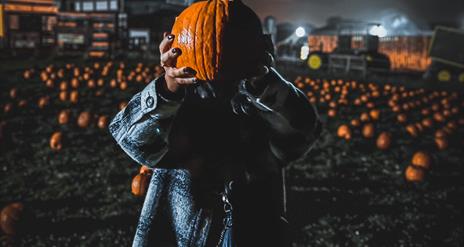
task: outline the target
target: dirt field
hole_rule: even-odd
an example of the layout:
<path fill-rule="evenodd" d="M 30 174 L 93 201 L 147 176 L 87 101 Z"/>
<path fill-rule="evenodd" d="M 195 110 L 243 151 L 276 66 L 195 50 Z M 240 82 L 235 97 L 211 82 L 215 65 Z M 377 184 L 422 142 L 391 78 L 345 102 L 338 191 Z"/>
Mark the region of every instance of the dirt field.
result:
<path fill-rule="evenodd" d="M 324 121 L 323 135 L 310 154 L 286 168 L 287 177 L 289 218 L 295 229 L 295 246 L 463 246 L 463 203 L 464 193 L 463 176 L 464 152 L 462 152 L 464 128 L 460 120 L 463 115 L 463 95 L 397 87 L 397 93 L 383 87 L 360 83 L 354 89 L 350 81 L 326 81 L 329 85 L 323 94 L 324 81 L 313 81 L 302 78 L 295 83 L 306 92 L 311 91 Z M 104 115 L 110 118 L 118 111 L 119 104 L 127 100 L 154 76 L 154 65 L 130 63 L 123 68 L 116 62 L 103 73 L 104 62 L 97 67 L 89 63 L 87 73 L 83 66 L 77 66 L 80 75 L 75 74 L 75 66 L 56 65 L 47 72 L 45 67 L 4 70 L 0 76 L 0 122 L 4 122 L 0 136 L 0 208 L 17 201 L 24 204 L 24 212 L 20 217 L 17 234 L 13 236 L 2 234 L 0 238 L 4 245 L 12 244 L 20 246 L 130 246 L 143 199 L 134 197 L 130 190 L 131 178 L 138 173 L 138 166 L 118 148 L 106 129 L 97 128 L 97 117 Z M 405 169 L 410 165 L 413 154 L 420 150 L 429 154 L 432 161 L 429 169 L 421 169 L 425 174 L 421 182 L 410 182 L 405 179 Z M 337 137 L 337 128 L 342 124 L 350 125 L 351 120 L 373 109 L 379 110 L 380 118 L 376 121 L 372 116 L 358 127 L 350 127 L 352 132 L 348 140 Z M 420 122 L 425 118 L 431 118 L 433 126 L 417 130 L 418 137 L 412 137 L 404 126 Z M 376 147 L 376 138 L 381 131 L 387 131 L 392 141 L 386 151 Z M 63 135 L 61 151 L 53 151 L 49 145 L 51 134 L 60 130 Z M 82 111 L 90 111 L 91 123 L 86 129 L 78 127 L 75 120 Z M 440 151 L 436 145 L 436 130 L 445 130 L 448 147 Z M 362 126 L 370 122 L 375 125 L 374 138 L 362 137 Z M 70 122 L 64 125 L 58 124 L 57 117 L 61 110 L 70 110 Z M 445 115 L 443 121 L 421 114 L 423 108 Z M 395 113 L 389 103 L 394 94 L 400 94 L 397 104 L 401 106 L 401 111 Z M 349 91 L 346 104 L 338 102 L 343 86 Z M 408 120 L 404 123 L 397 123 L 398 113 L 407 112 Z M 77 103 L 69 102 L 70 93 L 75 89 L 79 94 Z M 354 101 L 366 94 L 369 99 L 356 106 Z M 41 109 L 38 105 L 39 98 L 48 96 L 47 102 Z M 60 91 L 68 92 L 65 101 L 59 99 Z M 121 80 L 112 85 L 111 80 L 117 78 L 119 68 Z M 74 77 L 80 82 L 78 86 L 70 84 Z M 405 92 L 415 91 L 412 96 L 400 96 Z M 331 117 L 327 114 L 330 108 L 337 112 Z M 16 96 L 11 96 L 11 88 L 17 88 Z M 428 96 L 432 97 L 430 101 L 420 100 Z M 415 102 L 406 108 L 401 104 Z M 327 94 L 332 99 L 321 101 Z M 447 104 L 441 102 L 446 98 L 450 99 Z M 127 82 L 127 89 L 122 85 L 122 81 Z M 94 79 L 94 86 L 87 81 Z M 99 86 L 98 78 L 104 81 Z M 66 87 L 59 84 L 66 81 Z M 374 97 L 374 91 L 381 94 Z M 457 107 L 457 113 L 451 110 Z"/>

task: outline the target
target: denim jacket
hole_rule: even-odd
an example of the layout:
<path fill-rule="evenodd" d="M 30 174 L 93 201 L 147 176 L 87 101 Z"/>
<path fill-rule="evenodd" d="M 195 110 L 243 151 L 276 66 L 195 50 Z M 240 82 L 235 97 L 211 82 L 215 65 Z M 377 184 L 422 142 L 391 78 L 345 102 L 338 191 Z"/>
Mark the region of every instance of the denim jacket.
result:
<path fill-rule="evenodd" d="M 237 202 L 239 231 L 254 226 L 253 221 L 261 221 L 259 229 L 265 229 L 274 222 L 265 223 L 270 214 L 282 215 L 284 196 L 279 168 L 307 153 L 319 135 L 320 124 L 316 109 L 308 101 L 303 93 L 281 77 L 275 69 L 271 68 L 269 73 L 261 79 L 265 82 L 263 88 L 256 90 L 251 89 L 247 81 L 242 81 L 236 85 L 233 96 L 224 104 L 212 109 L 210 113 L 207 104 L 199 103 L 197 108 L 203 108 L 196 113 L 195 103 L 214 94 L 208 84 L 199 85 L 188 89 L 182 97 L 176 98 L 164 91 L 160 85 L 164 82 L 164 77 L 157 78 L 146 86 L 142 91 L 134 95 L 126 107 L 117 114 L 109 125 L 109 130 L 120 147 L 136 162 L 154 168 L 153 173 L 141 213 L 134 240 L 133 246 L 148 246 L 153 244 L 150 232 L 157 223 L 157 216 L 161 208 L 165 209 L 178 246 L 203 246 L 211 244 L 210 239 L 215 239 L 216 232 L 212 229 L 215 221 L 220 221 L 220 217 L 214 217 L 214 212 L 208 204 L 201 204 L 197 198 L 198 190 L 195 181 L 222 181 L 227 175 L 222 174 L 224 171 L 235 170 L 243 171 L 244 181 L 253 181 L 243 184 L 255 184 L 242 186 L 243 195 L 250 193 L 247 197 L 237 196 L 243 203 Z M 272 197 L 266 205 L 270 210 L 260 218 L 259 212 L 265 212 L 258 208 L 253 212 L 252 200 L 264 201 Z M 196 173 L 197 167 L 209 162 L 214 164 L 204 170 L 214 171 L 208 174 L 221 174 L 221 176 L 210 175 L 197 178 Z M 191 134 L 193 141 L 184 154 L 182 137 Z M 183 163 L 194 164 L 187 166 L 169 166 L 164 163 Z M 234 163 L 217 169 L 216 163 Z M 242 246 L 251 245 L 252 241 L 243 240 Z M 242 239 L 252 238 L 243 230 Z M 263 230 L 263 234 L 270 234 L 268 230 Z M 197 158 L 180 159 L 185 156 Z M 244 212 L 241 218 L 239 212 Z"/>

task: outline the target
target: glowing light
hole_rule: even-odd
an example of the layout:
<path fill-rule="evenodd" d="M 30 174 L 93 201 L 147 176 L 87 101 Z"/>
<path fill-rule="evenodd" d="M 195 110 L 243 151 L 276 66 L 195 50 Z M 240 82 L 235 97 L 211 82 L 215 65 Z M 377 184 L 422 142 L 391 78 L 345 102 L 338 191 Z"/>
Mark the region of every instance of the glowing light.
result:
<path fill-rule="evenodd" d="M 298 27 L 295 32 L 296 36 L 298 37 L 302 37 L 306 35 L 306 32 L 304 28 L 302 27 Z"/>
<path fill-rule="evenodd" d="M 306 60 L 308 58 L 309 52 L 309 47 L 306 45 L 305 45 L 301 47 L 300 54 L 300 59 L 302 60 Z"/>
<path fill-rule="evenodd" d="M 380 26 L 374 26 L 369 30 L 369 34 L 380 37 L 381 38 L 387 36 L 387 31 L 383 26 L 379 25 Z"/>

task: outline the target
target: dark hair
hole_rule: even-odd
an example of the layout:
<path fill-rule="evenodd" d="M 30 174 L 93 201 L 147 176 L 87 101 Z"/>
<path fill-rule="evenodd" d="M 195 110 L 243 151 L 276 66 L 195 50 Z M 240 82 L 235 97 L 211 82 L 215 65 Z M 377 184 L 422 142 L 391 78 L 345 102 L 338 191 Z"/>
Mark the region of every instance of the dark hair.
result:
<path fill-rule="evenodd" d="M 240 1 L 234 1 L 230 3 L 229 15 L 229 19 L 228 23 L 225 27 L 223 36 L 222 63 L 220 66 L 220 72 L 226 79 L 242 79 L 254 75 L 259 64 L 263 62 L 265 55 L 266 48 L 261 21 L 254 11 Z"/>

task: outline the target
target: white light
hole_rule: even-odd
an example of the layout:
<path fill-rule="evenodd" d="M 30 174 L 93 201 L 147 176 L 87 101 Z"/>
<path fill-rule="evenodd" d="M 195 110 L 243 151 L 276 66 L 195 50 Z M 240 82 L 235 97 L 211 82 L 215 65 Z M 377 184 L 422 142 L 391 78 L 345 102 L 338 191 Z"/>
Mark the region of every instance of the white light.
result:
<path fill-rule="evenodd" d="M 295 32 L 296 36 L 298 37 L 302 37 L 306 35 L 306 32 L 304 28 L 302 27 L 298 27 Z"/>
<path fill-rule="evenodd" d="M 380 37 L 381 38 L 387 36 L 387 31 L 383 26 L 379 25 L 380 26 L 374 26 L 369 30 L 369 34 Z"/>
<path fill-rule="evenodd" d="M 306 60 L 308 58 L 309 52 L 309 47 L 306 45 L 305 45 L 301 47 L 300 54 L 300 59 L 302 60 Z"/>

